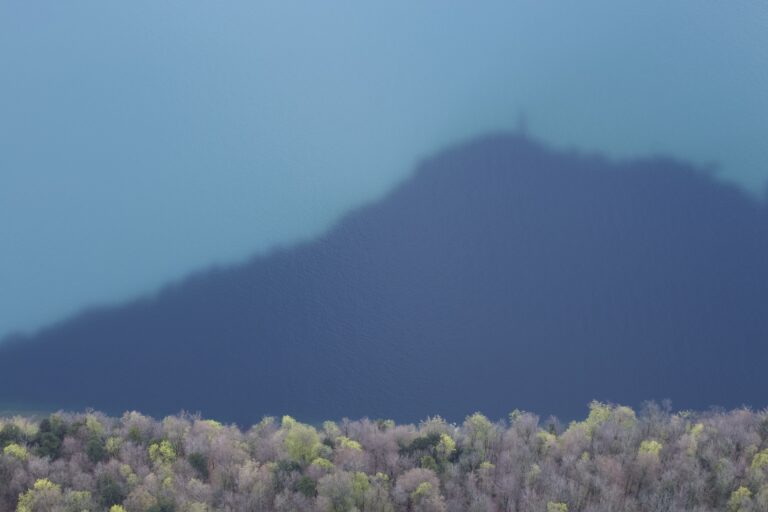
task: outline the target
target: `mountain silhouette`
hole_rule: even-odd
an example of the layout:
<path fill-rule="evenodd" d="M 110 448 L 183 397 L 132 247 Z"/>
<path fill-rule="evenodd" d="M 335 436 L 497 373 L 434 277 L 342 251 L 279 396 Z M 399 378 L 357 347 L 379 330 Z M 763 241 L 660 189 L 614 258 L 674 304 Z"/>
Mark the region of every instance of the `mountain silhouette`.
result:
<path fill-rule="evenodd" d="M 453 147 L 419 164 L 413 176 L 377 202 L 351 212 L 319 239 L 257 257 L 243 264 L 198 273 L 153 295 L 119 306 L 92 310 L 43 331 L 0 345 L 0 401 L 62 407 L 94 407 L 110 411 L 137 409 L 157 415 L 185 410 L 248 424 L 267 414 L 292 414 L 304 420 L 365 416 L 414 421 L 437 413 L 455 421 L 477 410 L 498 418 L 517 408 L 568 418 L 580 416 L 591 398 L 636 405 L 645 400 L 670 398 L 676 407 L 766 405 L 768 338 L 768 217 L 764 204 L 682 162 L 661 158 L 618 161 L 571 151 L 557 151 L 519 135 L 496 135 Z"/>

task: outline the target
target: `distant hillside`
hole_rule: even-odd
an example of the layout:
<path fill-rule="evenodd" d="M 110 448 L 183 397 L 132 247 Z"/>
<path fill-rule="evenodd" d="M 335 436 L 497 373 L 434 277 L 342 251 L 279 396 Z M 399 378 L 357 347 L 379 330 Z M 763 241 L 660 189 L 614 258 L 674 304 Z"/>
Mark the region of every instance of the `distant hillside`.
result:
<path fill-rule="evenodd" d="M 765 393 L 768 328 L 768 216 L 763 205 L 685 164 L 661 158 L 618 162 L 571 152 L 556 152 L 519 136 L 493 136 L 450 149 L 422 163 L 412 177 L 379 202 L 350 213 L 330 232 L 313 242 L 275 252 L 242 265 L 200 273 L 158 294 L 120 306 L 89 312 L 0 349 L 0 401 L 98 407 L 113 412 L 135 407 L 155 415 L 185 409 L 247 424 L 267 413 L 289 413 L 304 419 L 369 416 L 413 420 L 436 412 L 455 420 L 479 408 L 498 418 L 516 407 L 573 418 L 592 397 L 631 404 L 670 397 L 677 408 L 768 404 Z"/>

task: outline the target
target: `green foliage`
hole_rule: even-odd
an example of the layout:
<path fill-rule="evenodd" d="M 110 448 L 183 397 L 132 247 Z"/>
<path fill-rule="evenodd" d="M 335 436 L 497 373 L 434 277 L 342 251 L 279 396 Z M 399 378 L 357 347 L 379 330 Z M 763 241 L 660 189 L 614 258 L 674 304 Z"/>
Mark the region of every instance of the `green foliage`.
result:
<path fill-rule="evenodd" d="M 379 418 L 375 422 L 377 426 L 380 431 L 385 431 L 393 429 L 396 425 L 394 421 L 390 419 L 383 419 Z"/>
<path fill-rule="evenodd" d="M 351 512 L 355 504 L 353 492 L 353 482 L 350 474 L 345 472 L 341 472 L 324 476 L 318 483 L 318 495 L 324 498 L 328 505 L 327 511 L 331 512 Z"/>
<path fill-rule="evenodd" d="M 703 423 L 696 423 L 695 425 L 691 426 L 690 431 L 691 436 L 697 439 L 701 435 L 704 430 L 704 426 Z"/>
<path fill-rule="evenodd" d="M 20 416 L 16 416 L 11 419 L 11 424 L 15 425 L 20 431 L 22 440 L 26 442 L 34 438 L 39 432 L 38 423 L 28 418 Z"/>
<path fill-rule="evenodd" d="M 526 475 L 527 481 L 531 484 L 535 483 L 539 478 L 542 472 L 540 465 L 536 463 L 533 463 L 528 471 Z"/>
<path fill-rule="evenodd" d="M 727 505 L 729 512 L 745 512 L 750 509 L 752 493 L 747 487 L 741 486 L 732 493 Z"/>
<path fill-rule="evenodd" d="M 151 443 L 148 449 L 149 456 L 153 463 L 158 464 L 171 464 L 176 458 L 176 453 L 170 442 L 166 440 L 161 440 L 163 441 Z"/>
<path fill-rule="evenodd" d="M 561 502 L 553 502 L 551 501 L 547 503 L 547 512 L 567 512 L 568 508 L 566 504 Z"/>
<path fill-rule="evenodd" d="M 429 434 L 415 438 L 407 447 L 401 448 L 401 453 L 408 455 L 420 451 L 425 451 L 434 449 L 439 445 L 442 439 L 440 433 L 436 432 L 431 432 Z"/>
<path fill-rule="evenodd" d="M 5 446 L 3 450 L 3 454 L 10 456 L 22 461 L 27 460 L 28 456 L 28 452 L 25 447 L 15 443 L 12 443 Z"/>
<path fill-rule="evenodd" d="M 313 460 L 311 464 L 325 470 L 331 470 L 334 468 L 334 464 L 330 461 L 324 458 L 320 457 L 318 457 Z"/>
<path fill-rule="evenodd" d="M 130 441 L 136 444 L 143 444 L 144 441 L 143 436 L 139 428 L 135 425 L 130 427 L 127 438 Z"/>
<path fill-rule="evenodd" d="M 465 425 L 469 431 L 470 436 L 483 441 L 489 438 L 493 425 L 487 417 L 480 413 L 477 412 L 467 418 L 465 422 Z"/>
<path fill-rule="evenodd" d="M 87 491 L 78 491 L 68 490 L 64 497 L 64 512 L 80 512 L 92 510 L 93 505 L 91 493 Z"/>
<path fill-rule="evenodd" d="M 522 417 L 525 413 L 519 409 L 514 409 L 509 415 L 509 421 L 512 426 L 516 423 L 518 419 Z"/>
<path fill-rule="evenodd" d="M 223 424 L 219 422 L 214 420 L 209 419 L 207 420 L 202 420 L 202 422 L 210 427 L 215 430 L 220 430 L 223 428 Z"/>
<path fill-rule="evenodd" d="M 420 460 L 420 467 L 427 469 L 429 469 L 433 471 L 438 472 L 438 467 L 437 463 L 433 457 L 429 455 L 423 455 Z"/>
<path fill-rule="evenodd" d="M 207 481 L 209 477 L 208 459 L 205 454 L 196 452 L 191 454 L 186 458 L 190 464 L 198 473 L 204 481 Z"/>
<path fill-rule="evenodd" d="M 47 432 L 51 432 L 52 428 L 51 417 L 48 417 L 41 420 L 38 426 L 38 429 L 39 433 Z"/>
<path fill-rule="evenodd" d="M 0 430 L 0 448 L 4 447 L 10 443 L 21 443 L 25 441 L 25 437 L 23 432 L 16 424 L 12 423 L 6 423 Z"/>
<path fill-rule="evenodd" d="M 139 479 L 137 475 L 133 471 L 130 465 L 126 464 L 120 464 L 120 473 L 126 481 L 129 487 L 134 487 L 139 483 Z"/>
<path fill-rule="evenodd" d="M 411 494 L 411 500 L 416 503 L 417 503 L 430 496 L 433 492 L 433 487 L 431 483 L 426 481 L 419 484 L 416 488 Z"/>
<path fill-rule="evenodd" d="M 768 510 L 768 485 L 763 485 L 758 491 L 757 495 L 755 496 L 754 500 L 757 506 L 757 510 L 763 511 Z"/>
<path fill-rule="evenodd" d="M 280 459 L 282 460 L 278 460 L 275 466 L 277 471 L 284 473 L 289 474 L 293 472 L 301 472 L 302 468 L 301 464 L 296 461 L 292 460 Z"/>
<path fill-rule="evenodd" d="M 86 416 L 85 425 L 87 429 L 92 436 L 102 436 L 104 432 L 104 427 L 94 415 L 90 414 Z"/>
<path fill-rule="evenodd" d="M 42 457 L 48 457 L 52 459 L 58 458 L 61 450 L 62 439 L 50 431 L 48 432 L 43 432 L 38 436 L 37 443 L 37 454 Z"/>
<path fill-rule="evenodd" d="M 511 428 L 491 421 L 477 412 L 460 425 L 450 425 L 440 418 L 430 418 L 417 425 L 382 426 L 368 420 L 324 423 L 321 432 L 290 417 L 262 422 L 246 431 L 185 415 L 157 421 L 133 412 L 113 421 L 98 414 L 55 414 L 37 423 L 21 418 L 0 421 L 0 430 L 6 440 L 0 451 L 0 511 L 43 512 L 213 512 L 219 510 L 320 510 L 369 512 L 527 509 L 550 512 L 568 512 L 568 505 L 583 510 L 719 510 L 733 512 L 768 510 L 768 451 L 763 433 L 766 414 L 747 411 L 674 414 L 653 407 L 645 408 L 638 419 L 630 408 L 592 402 L 588 417 L 563 433 L 555 420 L 537 424 L 537 416 L 527 413 L 513 414 Z M 35 459 L 32 453 L 59 460 Z M 61 444 L 66 435 L 70 440 L 65 451 Z M 133 445 L 131 437 L 145 440 Z"/>
<path fill-rule="evenodd" d="M 589 405 L 589 414 L 585 422 L 587 425 L 598 426 L 606 422 L 610 417 L 612 409 L 610 405 L 594 400 Z"/>
<path fill-rule="evenodd" d="M 645 440 L 641 442 L 638 451 L 638 455 L 645 455 L 654 457 L 658 458 L 662 448 L 662 444 L 655 440 Z"/>
<path fill-rule="evenodd" d="M 447 434 L 434 431 L 425 434 L 414 439 L 406 446 L 400 448 L 401 455 L 406 456 L 415 456 L 419 462 L 419 466 L 433 471 L 439 473 L 443 471 L 446 465 L 456 453 L 456 442 Z"/>
<path fill-rule="evenodd" d="M 489 419 L 481 413 L 477 412 L 465 419 L 465 427 L 468 431 L 468 435 L 474 440 L 485 442 L 490 438 L 493 426 Z"/>
<path fill-rule="evenodd" d="M 38 432 L 33 443 L 36 447 L 36 453 L 42 457 L 48 457 L 53 460 L 59 457 L 63 440 L 67 433 L 67 426 L 58 415 L 52 415 L 40 421 L 38 428 Z"/>
<path fill-rule="evenodd" d="M 359 442 L 350 439 L 344 436 L 339 436 L 337 440 L 341 448 L 348 449 L 356 451 L 362 451 L 362 447 Z"/>
<path fill-rule="evenodd" d="M 318 433 L 313 427 L 299 423 L 287 416 L 283 420 L 283 427 L 286 431 L 284 439 L 284 446 L 290 458 L 298 463 L 302 465 L 306 465 L 319 456 L 322 445 Z"/>
<path fill-rule="evenodd" d="M 113 457 L 118 455 L 123 442 L 119 437 L 112 436 L 107 439 L 105 443 L 105 449 L 108 455 L 113 456 Z"/>
<path fill-rule="evenodd" d="M 340 430 L 335 422 L 331 421 L 324 421 L 323 424 L 323 430 L 326 435 L 331 441 L 335 439 L 341 434 Z"/>
<path fill-rule="evenodd" d="M 592 437 L 597 429 L 610 419 L 612 409 L 610 405 L 597 401 L 592 401 L 589 405 L 589 416 L 582 422 L 573 424 L 578 428 L 583 428 L 588 437 Z"/>
<path fill-rule="evenodd" d="M 636 423 L 636 414 L 631 408 L 624 406 L 616 406 L 594 400 L 589 405 L 589 413 L 587 418 L 581 422 L 573 422 L 568 429 L 579 429 L 583 430 L 587 437 L 592 438 L 595 432 L 608 421 L 612 421 L 619 426 L 629 430 L 634 427 Z"/>
<path fill-rule="evenodd" d="M 766 449 L 757 453 L 754 457 L 751 464 L 751 470 L 761 470 L 767 466 L 768 466 L 768 449 Z"/>
<path fill-rule="evenodd" d="M 47 479 L 37 479 L 32 488 L 22 494 L 19 498 L 17 508 L 17 512 L 37 512 L 40 510 L 51 510 L 60 504 L 62 496 L 61 487 Z"/>
<path fill-rule="evenodd" d="M 163 496 L 157 499 L 157 503 L 149 507 L 146 512 L 176 512 L 176 505 L 174 500 L 171 497 Z"/>
<path fill-rule="evenodd" d="M 366 493 L 370 488 L 370 482 L 368 477 L 369 476 L 362 472 L 355 472 L 352 477 L 352 492 L 353 500 L 357 506 L 361 508 L 363 505 Z"/>
<path fill-rule="evenodd" d="M 96 480 L 96 494 L 97 500 L 102 507 L 107 508 L 113 505 L 121 504 L 126 499 L 127 494 L 121 485 L 110 474 L 103 474 Z"/>
<path fill-rule="evenodd" d="M 617 406 L 612 412 L 612 416 L 619 425 L 627 429 L 632 428 L 636 423 L 636 415 L 634 411 L 630 408 L 626 406 Z"/>
<path fill-rule="evenodd" d="M 295 489 L 298 493 L 299 492 L 305 496 L 311 498 L 317 496 L 317 485 L 315 481 L 311 477 L 304 475 L 297 481 Z"/>
<path fill-rule="evenodd" d="M 449 435 L 445 434 L 440 434 L 440 440 L 436 447 L 436 452 L 441 459 L 446 460 L 452 456 L 456 451 L 456 444 L 454 440 Z"/>
<path fill-rule="evenodd" d="M 107 455 L 107 451 L 105 447 L 105 442 L 100 437 L 93 436 L 86 442 L 86 453 L 88 457 L 91 461 L 95 463 L 100 462 L 106 459 Z"/>
<path fill-rule="evenodd" d="M 554 435 L 546 431 L 539 431 L 536 436 L 539 441 L 539 445 L 541 453 L 545 453 L 557 445 L 557 436 Z"/>

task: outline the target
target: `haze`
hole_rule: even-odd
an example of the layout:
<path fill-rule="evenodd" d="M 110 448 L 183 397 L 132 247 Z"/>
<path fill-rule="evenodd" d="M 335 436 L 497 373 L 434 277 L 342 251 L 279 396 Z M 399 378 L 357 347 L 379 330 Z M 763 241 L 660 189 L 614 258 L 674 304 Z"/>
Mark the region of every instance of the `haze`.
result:
<path fill-rule="evenodd" d="M 0 337 L 14 331 L 32 331 L 88 306 L 119 300 L 152 290 L 195 269 L 241 260 L 252 254 L 315 236 L 351 207 L 376 198 L 406 177 L 416 161 L 444 145 L 488 132 L 515 129 L 524 117 L 531 132 L 557 146 L 599 150 L 618 157 L 664 153 L 716 169 L 719 176 L 762 196 L 768 171 L 768 94 L 768 6 L 760 2 L 722 3 L 700 1 L 623 3 L 607 1 L 555 2 L 488 2 L 446 6 L 445 2 L 389 2 L 377 9 L 356 3 L 236 2 L 187 2 L 0 2 Z"/>

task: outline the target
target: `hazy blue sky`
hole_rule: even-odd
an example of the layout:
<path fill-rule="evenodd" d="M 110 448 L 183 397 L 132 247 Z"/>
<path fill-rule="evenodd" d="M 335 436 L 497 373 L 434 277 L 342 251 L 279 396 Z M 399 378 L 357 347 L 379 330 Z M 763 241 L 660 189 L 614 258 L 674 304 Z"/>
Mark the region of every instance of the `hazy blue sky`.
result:
<path fill-rule="evenodd" d="M 558 146 L 574 146 L 621 156 L 662 152 L 704 164 L 719 163 L 719 175 L 762 195 L 768 173 L 768 4 L 762 1 L 718 2 L 705 0 L 621 2 L 615 0 L 462 2 L 389 1 L 374 9 L 359 2 L 147 1 L 0 1 L 0 335 L 17 330 L 33 330 L 89 305 L 117 301 L 147 291 L 200 267 L 241 260 L 250 254 L 316 234 L 349 208 L 378 196 L 409 173 L 416 161 L 448 143 L 486 132 L 516 127 L 519 111 L 528 114 L 530 132 Z"/>

